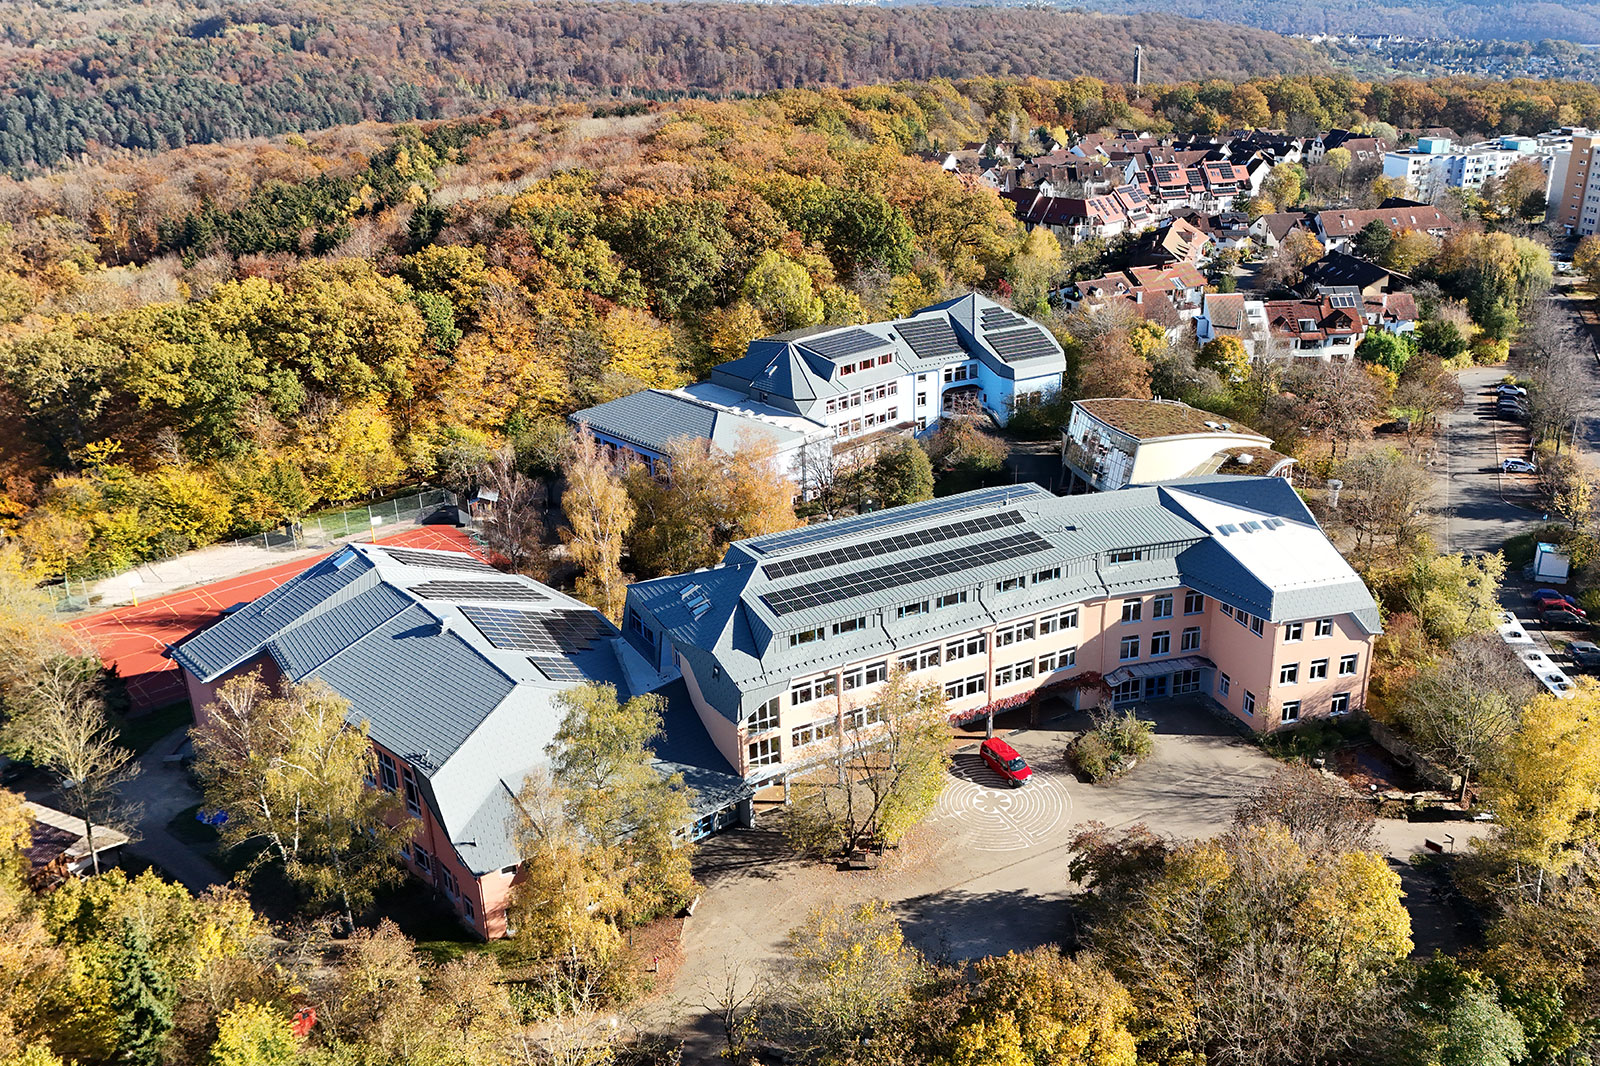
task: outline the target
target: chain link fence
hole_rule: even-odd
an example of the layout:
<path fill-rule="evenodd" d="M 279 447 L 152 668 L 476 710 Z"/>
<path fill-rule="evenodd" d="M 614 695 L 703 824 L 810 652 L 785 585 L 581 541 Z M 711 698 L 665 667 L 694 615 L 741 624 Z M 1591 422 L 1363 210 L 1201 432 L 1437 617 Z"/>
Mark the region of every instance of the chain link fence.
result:
<path fill-rule="evenodd" d="M 139 587 L 145 575 L 161 580 L 161 572 L 188 556 L 219 555 L 228 552 L 255 551 L 278 554 L 327 549 L 369 537 L 383 528 L 405 523 L 420 524 L 436 513 L 457 507 L 456 495 L 439 488 L 387 500 L 308 516 L 298 522 L 233 541 L 220 542 L 189 551 L 178 551 L 145 561 L 129 569 L 67 579 L 47 587 L 58 613 L 69 614 L 101 609 L 115 602 L 127 602 L 118 592 Z M 210 580 L 232 576 L 226 573 L 216 573 Z M 271 565 L 271 558 L 263 558 L 260 565 Z"/>

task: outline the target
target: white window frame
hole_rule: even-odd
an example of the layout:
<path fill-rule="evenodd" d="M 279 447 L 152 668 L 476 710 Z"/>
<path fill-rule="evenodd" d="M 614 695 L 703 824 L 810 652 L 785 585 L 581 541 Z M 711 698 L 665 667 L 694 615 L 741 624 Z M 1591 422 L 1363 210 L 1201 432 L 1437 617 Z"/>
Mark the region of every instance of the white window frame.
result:
<path fill-rule="evenodd" d="M 1180 634 L 1180 650 L 1186 652 L 1200 650 L 1202 643 L 1202 630 L 1199 626 L 1185 628 Z"/>
<path fill-rule="evenodd" d="M 1142 599 L 1123 599 L 1122 606 L 1121 624 L 1136 624 L 1142 620 L 1142 609 L 1143 603 Z"/>
<path fill-rule="evenodd" d="M 1151 634 L 1150 640 L 1149 657 L 1169 655 L 1171 652 L 1170 631 L 1157 631 Z"/>
<path fill-rule="evenodd" d="M 1299 720 L 1301 708 L 1301 700 L 1292 700 L 1283 702 L 1280 712 L 1280 720 L 1284 723 L 1291 723 Z"/>
<path fill-rule="evenodd" d="M 1122 638 L 1119 647 L 1119 661 L 1127 662 L 1138 660 L 1140 650 L 1140 637 L 1135 635 Z"/>
<path fill-rule="evenodd" d="M 1152 602 L 1152 620 L 1168 619 L 1173 617 L 1174 597 L 1170 594 L 1164 594 L 1154 598 Z"/>
<path fill-rule="evenodd" d="M 1344 677 L 1357 675 L 1359 667 L 1359 654 L 1353 653 L 1341 657 L 1339 665 L 1338 676 Z"/>
<path fill-rule="evenodd" d="M 1293 686 L 1299 684 L 1299 662 L 1280 664 L 1279 686 Z"/>
<path fill-rule="evenodd" d="M 1328 676 L 1329 660 L 1324 658 L 1310 661 L 1308 665 L 1307 676 L 1308 681 L 1326 680 Z"/>
<path fill-rule="evenodd" d="M 1347 691 L 1334 694 L 1330 701 L 1330 715 L 1337 716 L 1347 714 L 1349 710 L 1351 693 Z"/>

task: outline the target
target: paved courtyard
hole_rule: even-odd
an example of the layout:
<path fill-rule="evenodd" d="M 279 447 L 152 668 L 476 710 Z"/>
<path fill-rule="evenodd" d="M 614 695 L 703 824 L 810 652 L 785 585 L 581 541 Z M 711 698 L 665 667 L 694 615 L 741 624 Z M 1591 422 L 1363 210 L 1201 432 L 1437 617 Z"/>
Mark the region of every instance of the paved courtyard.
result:
<path fill-rule="evenodd" d="M 1157 723 L 1156 749 L 1152 757 L 1111 785 L 1082 784 L 1067 766 L 1065 750 L 1088 716 L 1074 713 L 1007 738 L 1037 771 L 1023 789 L 1009 789 L 972 754 L 957 754 L 949 781 L 932 818 L 877 870 L 841 873 L 829 865 L 794 860 L 787 851 L 774 813 L 754 830 L 727 833 L 703 843 L 697 866 L 704 896 L 685 930 L 685 961 L 674 982 L 652 1005 L 660 1024 L 683 1028 L 692 1062 L 715 1055 L 716 1036 L 705 1008 L 730 971 L 738 970 L 745 982 L 770 976 L 782 955 L 784 937 L 819 901 L 881 898 L 893 904 L 911 941 L 932 957 L 956 961 L 1070 938 L 1069 842 L 1083 824 L 1095 820 L 1117 828 L 1142 822 L 1160 833 L 1186 838 L 1213 836 L 1226 828 L 1239 801 L 1270 777 L 1279 765 L 1217 718 L 1191 704 L 1175 702 L 1139 707 L 1140 715 Z M 1444 827 L 1382 821 L 1378 841 L 1398 870 Z M 1458 849 L 1482 827 L 1451 823 Z"/>

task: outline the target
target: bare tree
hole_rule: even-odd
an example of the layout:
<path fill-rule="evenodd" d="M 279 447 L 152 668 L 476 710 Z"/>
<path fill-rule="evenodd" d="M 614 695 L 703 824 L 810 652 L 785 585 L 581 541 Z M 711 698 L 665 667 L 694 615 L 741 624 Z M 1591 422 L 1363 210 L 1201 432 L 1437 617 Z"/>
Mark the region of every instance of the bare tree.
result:
<path fill-rule="evenodd" d="M 548 557 L 545 546 L 545 514 L 547 495 L 542 482 L 528 478 L 517 468 L 513 449 L 502 446 L 478 470 L 479 485 L 497 495 L 483 524 L 483 535 L 490 550 L 505 559 L 513 572 L 525 574 L 542 579 L 548 571 Z"/>
<path fill-rule="evenodd" d="M 1275 823 L 1284 827 L 1302 848 L 1319 851 L 1340 852 L 1370 850 L 1375 826 L 1375 810 L 1347 782 L 1304 765 L 1289 765 L 1281 768 L 1258 790 L 1245 799 L 1235 812 L 1234 827 L 1241 828 Z"/>
<path fill-rule="evenodd" d="M 1397 554 L 1403 554 L 1415 545 L 1425 526 L 1425 509 L 1430 498 L 1431 486 L 1427 474 L 1393 448 L 1371 450 L 1345 459 L 1335 468 L 1336 476 L 1344 482 L 1338 513 L 1340 522 L 1355 535 L 1355 554 L 1368 566 L 1375 560 L 1380 540 L 1388 540 Z"/>
<path fill-rule="evenodd" d="M 32 671 L 25 700 L 26 710 L 7 727 L 9 745 L 54 774 L 61 786 L 63 807 L 85 822 L 86 840 L 95 874 L 101 872 L 94 828 L 132 820 L 133 811 L 118 800 L 117 787 L 139 773 L 132 751 L 117 744 L 117 736 L 109 722 L 101 691 L 102 679 L 100 665 L 95 659 L 60 656 Z"/>
<path fill-rule="evenodd" d="M 1399 703 L 1400 716 L 1421 749 L 1460 777 L 1459 799 L 1466 800 L 1471 777 L 1494 759 L 1519 726 L 1522 705 L 1537 691 L 1532 678 L 1496 635 L 1489 634 L 1461 639 L 1445 657 L 1419 671 L 1406 686 Z"/>
<path fill-rule="evenodd" d="M 1284 375 L 1283 384 L 1287 400 L 1300 423 L 1312 434 L 1325 435 L 1329 440 L 1333 454 L 1337 454 L 1340 443 L 1363 437 L 1383 409 L 1375 382 L 1361 362 L 1351 359 L 1295 365 Z"/>

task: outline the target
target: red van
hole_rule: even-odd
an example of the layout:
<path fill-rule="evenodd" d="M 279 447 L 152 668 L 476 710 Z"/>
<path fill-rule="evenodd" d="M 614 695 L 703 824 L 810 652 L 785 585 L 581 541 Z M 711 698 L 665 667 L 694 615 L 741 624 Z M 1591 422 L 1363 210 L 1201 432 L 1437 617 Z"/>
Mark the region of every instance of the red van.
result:
<path fill-rule="evenodd" d="M 998 738 L 985 739 L 980 748 L 980 756 L 988 767 L 1010 782 L 1013 787 L 1020 787 L 1031 775 L 1031 769 L 1017 751 L 1005 741 Z"/>

